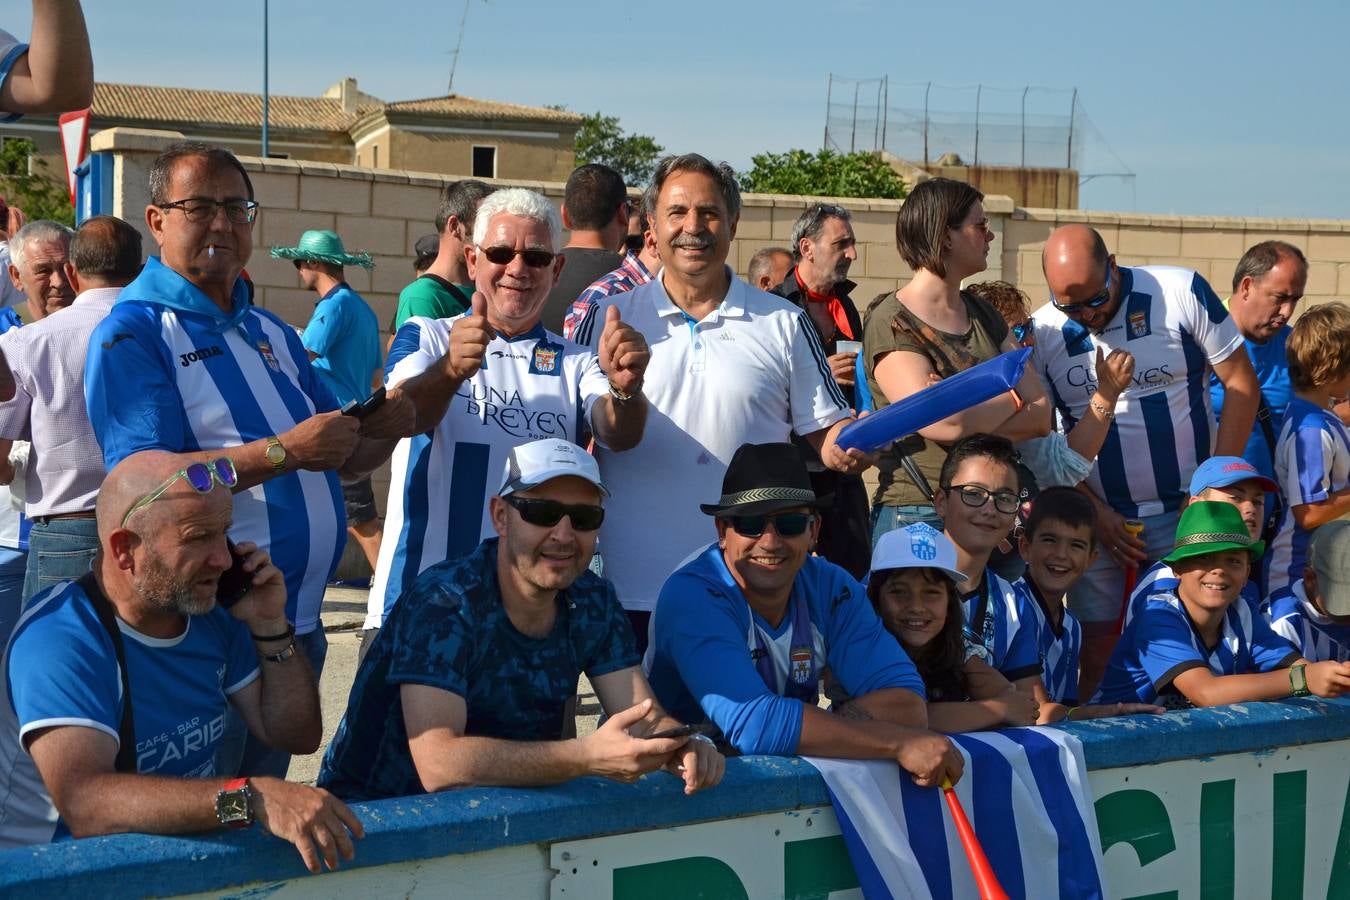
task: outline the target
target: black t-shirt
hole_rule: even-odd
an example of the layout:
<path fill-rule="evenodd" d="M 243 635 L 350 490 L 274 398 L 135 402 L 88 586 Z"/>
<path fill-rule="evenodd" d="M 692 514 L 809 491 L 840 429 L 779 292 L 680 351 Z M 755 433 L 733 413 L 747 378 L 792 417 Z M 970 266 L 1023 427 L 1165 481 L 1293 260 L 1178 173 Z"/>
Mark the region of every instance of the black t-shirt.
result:
<path fill-rule="evenodd" d="M 619 267 L 624 259 L 618 252 L 585 248 L 567 248 L 560 252 L 566 260 L 558 283 L 549 294 L 542 315 L 542 323 L 547 330 L 558 334 L 562 333 L 564 317 L 568 308 L 582 292 L 598 279 Z"/>

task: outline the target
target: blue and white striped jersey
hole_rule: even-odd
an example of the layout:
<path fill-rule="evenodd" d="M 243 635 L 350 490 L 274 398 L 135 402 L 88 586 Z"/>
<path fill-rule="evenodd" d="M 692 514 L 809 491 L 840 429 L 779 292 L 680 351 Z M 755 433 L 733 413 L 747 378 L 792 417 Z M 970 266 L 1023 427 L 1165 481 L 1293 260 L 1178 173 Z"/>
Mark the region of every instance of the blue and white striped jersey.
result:
<path fill-rule="evenodd" d="M 1277 444 L 1275 463 L 1276 479 L 1285 503 L 1265 559 L 1265 593 L 1272 597 L 1287 590 L 1291 584 L 1303 577 L 1310 531 L 1299 527 L 1292 513 L 1293 507 L 1327 500 L 1331 495 L 1350 486 L 1350 433 L 1333 413 L 1295 396 L 1290 400 Z"/>
<path fill-rule="evenodd" d="M 1054 402 L 1061 430 L 1067 433 L 1086 412 L 1096 387 L 1096 348 L 1128 350 L 1135 358 L 1134 380 L 1119 397 L 1108 433 L 1087 484 L 1117 512 L 1134 519 L 1176 510 L 1187 495 L 1188 482 L 1198 464 L 1210 456 L 1215 435 L 1208 381 L 1212 367 L 1243 347 L 1241 335 L 1208 283 L 1193 271 L 1173 267 L 1119 267 L 1123 299 L 1113 319 L 1096 335 L 1048 304 L 1036 312 L 1036 364 Z"/>
<path fill-rule="evenodd" d="M 460 387 L 439 424 L 433 430 L 400 441 L 394 451 L 383 539 L 368 603 L 365 628 L 379 628 L 398 597 L 431 565 L 471 552 L 483 539 L 495 536 L 487 501 L 500 488 L 507 454 L 516 445 L 554 437 L 584 444 L 592 404 L 609 389 L 595 353 L 540 326 L 513 339 L 499 334 L 489 343 L 483 367 Z M 436 364 L 448 350 L 452 327 L 462 316 L 440 319 L 413 316 L 400 327 L 388 357 L 386 383 L 391 388 Z"/>
<path fill-rule="evenodd" d="M 1287 589 L 1271 599 L 1268 614 L 1273 630 L 1293 644 L 1309 662 L 1329 661 L 1350 661 L 1350 624 L 1343 624 L 1320 612 L 1307 598 L 1304 581 L 1300 578 Z"/>
<path fill-rule="evenodd" d="M 1031 617 L 1030 627 L 1034 627 L 1037 635 L 1037 646 L 1042 669 L 1041 676 L 1048 696 L 1055 702 L 1071 706 L 1078 705 L 1079 662 L 1082 644 L 1082 632 L 1080 623 L 1066 607 L 1063 611 L 1058 632 L 1050 621 L 1044 600 L 1036 586 L 1025 576 L 1013 583 L 1013 587 L 1023 598 Z"/>
<path fill-rule="evenodd" d="M 1035 604 L 987 567 L 981 586 L 976 591 L 962 596 L 962 604 L 967 638 L 979 641 L 988 651 L 990 664 L 1012 682 L 1041 672 L 1035 617 L 1029 608 Z"/>
<path fill-rule="evenodd" d="M 236 281 L 233 313 L 225 315 L 190 282 L 152 257 L 139 277 L 122 291 L 110 314 L 93 330 L 85 372 L 85 391 L 91 423 L 109 469 L 128 456 L 145 449 L 184 452 L 232 447 L 282 433 L 315 414 L 336 409 L 336 400 L 315 373 L 296 332 L 273 313 L 249 306 L 244 281 Z M 325 587 L 340 558 L 345 541 L 345 513 L 336 473 L 297 471 L 277 476 L 234 495 L 232 539 L 255 542 L 268 552 L 286 578 L 287 614 L 299 634 L 315 629 Z"/>

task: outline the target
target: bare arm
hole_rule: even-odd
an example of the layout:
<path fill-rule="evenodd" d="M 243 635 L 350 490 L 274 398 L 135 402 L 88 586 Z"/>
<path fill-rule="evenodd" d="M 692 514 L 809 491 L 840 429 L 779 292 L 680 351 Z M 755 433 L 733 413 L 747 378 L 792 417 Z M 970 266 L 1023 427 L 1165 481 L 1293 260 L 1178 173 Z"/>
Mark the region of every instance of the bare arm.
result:
<path fill-rule="evenodd" d="M 591 426 L 598 440 L 611 450 L 618 452 L 634 448 L 640 442 L 645 428 L 649 404 L 643 394 L 637 393 L 630 400 L 620 401 L 609 395 L 599 398 L 591 409 Z"/>
<path fill-rule="evenodd" d="M 1213 366 L 1215 373 L 1224 386 L 1224 400 L 1215 447 L 1215 455 L 1241 456 L 1252 433 L 1260 400 L 1260 388 L 1248 354 L 1240 347 L 1221 362 Z"/>
<path fill-rule="evenodd" d="M 1217 676 L 1206 667 L 1201 666 L 1187 670 L 1176 677 L 1173 682 L 1179 691 L 1197 706 L 1213 706 L 1244 702 L 1277 699 L 1290 696 L 1293 692 L 1289 667 L 1262 673 Z M 1319 697 L 1337 697 L 1350 689 L 1350 663 L 1324 662 L 1310 663 L 1300 658 L 1292 664 L 1306 663 L 1305 674 L 1309 689 Z"/>
<path fill-rule="evenodd" d="M 909 772 L 916 783 L 922 786 L 938 786 L 947 778 L 953 783 L 959 780 L 964 762 L 947 738 L 924 729 L 902 726 L 888 722 L 834 715 L 809 704 L 803 704 L 803 716 L 797 754 L 852 759 L 893 759 Z"/>
<path fill-rule="evenodd" d="M 1311 530 L 1350 513 L 1350 488 L 1344 488 L 1329 495 L 1325 500 L 1314 503 L 1300 504 L 1291 507 L 1290 512 L 1296 523 L 1302 529 Z"/>
<path fill-rule="evenodd" d="M 28 52 L 16 61 L 9 76 L 0 87 L 0 109 L 21 114 L 48 112 L 52 113 L 79 110 L 91 105 L 93 93 L 93 67 L 89 38 L 79 0 L 33 0 L 33 23 Z"/>
<path fill-rule="evenodd" d="M 646 701 L 612 716 L 601 728 L 584 738 L 553 741 L 516 741 L 464 735 L 468 709 L 462 696 L 424 685 L 403 684 L 400 691 L 411 754 L 424 790 L 433 791 L 472 785 L 533 786 L 557 783 L 585 775 L 599 775 L 629 782 L 644 773 L 660 768 L 688 739 L 643 740 L 630 735 L 626 729 L 638 726 L 652 711 L 654 704 Z"/>
<path fill-rule="evenodd" d="M 216 795 L 227 782 L 223 779 L 186 779 L 114 772 L 117 741 L 106 733 L 81 726 L 65 726 L 38 731 L 31 739 L 28 749 L 61 817 L 75 837 L 128 832 L 159 834 L 183 834 L 209 831 L 220 827 L 215 810 Z M 309 870 L 318 873 L 320 854 L 330 869 L 338 868 L 338 855 L 350 860 L 355 854 L 350 836 L 362 837 L 362 824 L 346 806 L 323 790 L 270 778 L 254 778 L 250 780 L 256 819 L 271 833 L 296 845 Z"/>

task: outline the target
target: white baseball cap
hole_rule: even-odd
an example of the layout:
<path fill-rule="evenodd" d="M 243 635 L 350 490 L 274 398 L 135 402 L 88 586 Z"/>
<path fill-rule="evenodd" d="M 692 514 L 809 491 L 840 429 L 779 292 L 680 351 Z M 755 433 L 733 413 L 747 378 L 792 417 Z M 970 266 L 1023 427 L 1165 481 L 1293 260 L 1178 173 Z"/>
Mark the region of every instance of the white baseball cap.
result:
<path fill-rule="evenodd" d="M 505 496 L 537 486 L 557 477 L 570 476 L 580 477 L 594 484 L 605 497 L 610 494 L 601 482 L 598 466 L 594 458 L 577 445 L 565 440 L 545 439 L 517 446 L 508 453 L 502 484 L 498 494 Z"/>
<path fill-rule="evenodd" d="M 955 545 L 947 536 L 926 523 L 920 522 L 885 533 L 879 540 L 874 550 L 870 570 L 873 574 L 885 570 L 909 568 L 933 568 L 944 572 L 957 582 L 967 581 L 967 577 L 957 569 Z"/>

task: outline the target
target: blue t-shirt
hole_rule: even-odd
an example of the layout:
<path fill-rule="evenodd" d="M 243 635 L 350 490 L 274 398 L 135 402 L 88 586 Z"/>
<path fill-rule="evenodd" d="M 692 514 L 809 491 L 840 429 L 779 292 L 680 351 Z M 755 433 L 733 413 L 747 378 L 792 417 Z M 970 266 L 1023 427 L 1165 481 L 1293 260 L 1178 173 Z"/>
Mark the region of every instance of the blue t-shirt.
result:
<path fill-rule="evenodd" d="M 498 538 L 481 542 L 470 554 L 440 563 L 424 571 L 387 617 L 356 676 L 345 715 L 324 758 L 318 783 L 341 797 L 362 800 L 424 793 L 409 748 L 399 689 L 404 684 L 428 685 L 463 697 L 467 707 L 465 735 L 520 741 L 557 740 L 562 736 L 566 705 L 575 693 L 579 672 L 591 679 L 639 664 L 631 627 L 610 583 L 587 571 L 557 597 L 558 611 L 552 631 L 542 639 L 525 636 L 513 626 L 502 604 L 496 571 Z"/>
<path fill-rule="evenodd" d="M 1239 597 L 1226 609 L 1222 635 L 1214 648 L 1206 647 L 1177 594 L 1161 591 L 1150 596 L 1143 608 L 1126 626 L 1114 650 L 1093 704 L 1124 702 L 1155 703 L 1172 709 L 1189 708 L 1193 704 L 1173 685 L 1176 677 L 1189 669 L 1207 667 L 1217 676 L 1266 672 L 1290 665 L 1299 655 L 1287 640 L 1275 633 L 1263 615 L 1244 597 Z"/>
<path fill-rule="evenodd" d="M 652 688 L 665 711 L 687 723 L 711 721 L 740 753 L 796 754 L 803 714 L 803 701 L 782 696 L 794 662 L 791 657 L 793 604 L 805 603 L 810 620 L 813 662 L 818 673 L 826 664 L 847 695 L 855 698 L 885 688 L 905 688 L 924 698 L 924 685 L 914 666 L 874 612 L 862 586 L 843 569 L 819 557 L 808 557 L 793 583 L 788 613 L 775 628 L 753 611 L 726 566 L 720 548 L 714 543 L 669 577 L 662 588 L 650 627 L 653 637 L 646 664 Z M 761 643 L 773 662 L 776 685 L 768 686 L 753 661 Z"/>
<path fill-rule="evenodd" d="M 1286 326 L 1264 343 L 1258 343 L 1245 338 L 1245 347 L 1254 367 L 1262 395 L 1270 411 L 1269 427 L 1272 441 L 1279 436 L 1286 408 L 1292 396 L 1292 390 L 1286 353 L 1286 342 L 1293 328 Z M 1242 456 L 1268 478 L 1274 478 L 1274 446 L 1266 439 L 1263 426 L 1257 421 Z M 1221 418 L 1225 389 L 1217 375 L 1210 374 L 1210 396 L 1216 423 Z"/>
<path fill-rule="evenodd" d="M 35 596 L 17 625 L 3 665 L 4 703 L 0 705 L 0 845 L 45 841 L 69 835 L 56 817 L 32 761 L 20 745 L 25 734 L 51 726 L 80 726 L 100 731 L 118 741 L 124 691 L 114 646 L 91 601 L 77 583 L 67 581 Z M 246 626 L 218 606 L 204 615 L 190 617 L 181 636 L 162 640 L 141 634 L 119 619 L 132 693 L 138 773 L 202 779 L 215 775 L 213 756 L 224 729 L 227 698 L 259 677 L 258 657 Z"/>
<path fill-rule="evenodd" d="M 1350 624 L 1339 622 L 1317 609 L 1307 598 L 1304 581 L 1300 579 L 1271 599 L 1268 614 L 1273 630 L 1286 639 L 1310 662 L 1350 660 Z"/>
<path fill-rule="evenodd" d="M 181 452 L 233 447 L 282 433 L 317 413 L 337 409 L 336 399 L 316 375 L 296 332 L 270 312 L 248 305 L 242 279 L 235 286 L 236 311 L 226 318 L 200 290 L 152 256 L 139 277 L 122 290 L 112 310 L 91 335 L 84 384 L 90 421 L 109 470 L 128 455 L 147 449 Z M 299 470 L 276 476 L 234 495 L 232 539 L 254 542 L 267 551 L 286 579 L 287 617 L 301 635 L 314 630 L 327 581 L 339 562 L 346 539 L 346 517 L 337 473 Z"/>
<path fill-rule="evenodd" d="M 1045 601 L 1038 588 L 1025 576 L 1012 584 L 1032 617 L 1030 627 L 1034 629 L 1043 684 L 1050 699 L 1055 702 L 1071 706 L 1078 705 L 1078 684 L 1082 637 L 1081 625 L 1067 608 L 1062 609 L 1062 618 L 1058 629 L 1051 623 Z"/>
<path fill-rule="evenodd" d="M 302 337 L 304 348 L 318 355 L 312 365 L 341 405 L 370 396 L 373 374 L 382 364 L 378 321 L 374 312 L 362 298 L 344 282 L 336 286 L 319 299 Z"/>
<path fill-rule="evenodd" d="M 962 605 L 968 639 L 988 650 L 990 664 L 1011 682 L 1042 673 L 1039 653 L 1036 620 L 1030 608 L 1034 603 L 991 569 L 986 568 L 982 585 L 975 591 L 963 594 Z"/>

